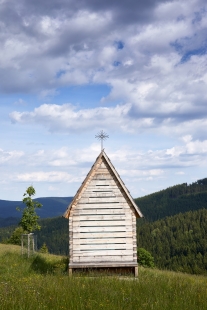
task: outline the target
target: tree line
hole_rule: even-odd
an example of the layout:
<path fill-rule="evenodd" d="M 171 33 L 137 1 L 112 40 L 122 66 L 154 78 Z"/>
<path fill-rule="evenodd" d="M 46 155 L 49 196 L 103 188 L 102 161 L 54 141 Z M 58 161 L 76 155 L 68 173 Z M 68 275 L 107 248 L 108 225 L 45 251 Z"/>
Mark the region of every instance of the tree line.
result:
<path fill-rule="evenodd" d="M 140 208 L 145 217 L 146 220 L 151 221 L 155 221 L 165 217 L 194 210 L 198 210 L 203 208 L 207 208 L 207 178 L 203 179 L 188 185 L 186 183 L 174 186 L 158 192 L 139 198 L 135 199 L 135 201 Z"/>

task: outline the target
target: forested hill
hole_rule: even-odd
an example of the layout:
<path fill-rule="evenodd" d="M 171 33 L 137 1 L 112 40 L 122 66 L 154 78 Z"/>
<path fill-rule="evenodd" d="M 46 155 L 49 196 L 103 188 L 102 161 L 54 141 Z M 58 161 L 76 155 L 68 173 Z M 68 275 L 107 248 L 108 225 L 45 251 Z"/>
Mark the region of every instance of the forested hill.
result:
<path fill-rule="evenodd" d="M 179 213 L 183 213 L 192 210 L 198 210 L 203 208 L 207 208 L 207 177 L 194 183 L 190 184 L 185 183 L 178 185 L 173 186 L 161 191 L 139 198 L 135 199 L 136 204 L 137 203 L 145 217 L 145 219 L 150 221 L 154 221 L 158 220 L 167 216 L 171 216 Z"/>
<path fill-rule="evenodd" d="M 190 211 L 182 214 L 178 214 L 172 217 L 166 217 L 166 218 L 155 222 L 147 223 L 137 228 L 138 247 L 142 247 L 151 252 L 155 260 L 156 266 L 162 269 L 167 269 L 184 272 L 198 274 L 207 274 L 207 244 L 206 240 L 207 232 L 207 210 L 205 209 L 195 211 Z"/>

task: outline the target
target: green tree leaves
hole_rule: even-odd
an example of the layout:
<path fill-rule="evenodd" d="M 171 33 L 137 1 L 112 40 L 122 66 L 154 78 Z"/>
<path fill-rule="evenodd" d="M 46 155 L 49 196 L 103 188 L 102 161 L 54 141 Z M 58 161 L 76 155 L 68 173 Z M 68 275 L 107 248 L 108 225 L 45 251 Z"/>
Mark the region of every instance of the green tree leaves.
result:
<path fill-rule="evenodd" d="M 44 242 L 42 246 L 43 247 L 41 247 L 39 252 L 42 253 L 48 253 L 48 251 L 49 253 L 48 248 L 45 242 Z"/>
<path fill-rule="evenodd" d="M 23 228 L 20 226 L 16 228 L 13 232 L 11 236 L 7 241 L 6 239 L 6 243 L 14 244 L 17 245 L 21 245 L 21 236 L 24 232 Z"/>
<path fill-rule="evenodd" d="M 155 267 L 154 263 L 154 259 L 152 255 L 148 251 L 143 248 L 139 248 L 137 252 L 138 256 L 138 261 L 139 265 L 143 266 L 144 267 L 148 267 L 153 268 Z"/>
<path fill-rule="evenodd" d="M 23 202 L 26 206 L 22 211 L 22 217 L 19 223 L 19 226 L 21 226 L 24 232 L 27 233 L 31 233 L 31 232 L 36 230 L 40 230 L 41 227 L 40 226 L 38 223 L 39 216 L 36 213 L 36 208 L 40 208 L 43 206 L 38 202 L 33 200 L 32 197 L 33 196 L 35 195 L 35 190 L 33 186 L 29 186 L 23 196 Z M 18 209 L 16 209 L 20 211 L 22 210 Z"/>

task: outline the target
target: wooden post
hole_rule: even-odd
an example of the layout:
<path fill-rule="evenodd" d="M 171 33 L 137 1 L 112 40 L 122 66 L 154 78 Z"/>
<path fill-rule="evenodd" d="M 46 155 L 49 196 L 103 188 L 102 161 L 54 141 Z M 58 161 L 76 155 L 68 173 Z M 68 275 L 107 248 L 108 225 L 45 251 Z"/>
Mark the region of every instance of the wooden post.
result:
<path fill-rule="evenodd" d="M 69 277 L 72 277 L 72 268 L 69 268 Z"/>
<path fill-rule="evenodd" d="M 138 277 L 138 266 L 136 266 L 134 271 L 135 277 Z"/>
<path fill-rule="evenodd" d="M 32 254 L 34 255 L 35 248 L 34 245 L 34 235 L 31 237 L 33 237 L 32 240 Z"/>
<path fill-rule="evenodd" d="M 21 236 L 21 253 L 23 256 L 23 233 Z"/>
<path fill-rule="evenodd" d="M 28 259 L 30 255 L 30 235 L 28 233 Z"/>

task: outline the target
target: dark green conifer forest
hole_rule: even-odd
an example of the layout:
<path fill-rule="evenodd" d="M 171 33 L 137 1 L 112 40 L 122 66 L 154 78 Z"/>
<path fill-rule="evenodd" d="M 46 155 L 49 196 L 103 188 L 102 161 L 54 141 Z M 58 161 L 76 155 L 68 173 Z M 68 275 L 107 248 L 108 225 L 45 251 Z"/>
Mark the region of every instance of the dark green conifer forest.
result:
<path fill-rule="evenodd" d="M 155 221 L 165 217 L 174 215 L 180 213 L 207 208 L 207 178 L 206 178 L 188 185 L 187 183 L 174 186 L 158 192 L 139 198 L 135 199 L 136 204 L 137 203 L 145 217 L 149 221 Z"/>
<path fill-rule="evenodd" d="M 182 214 L 182 213 L 153 222 L 147 222 L 137 228 L 138 246 L 144 248 L 150 252 L 154 258 L 155 264 L 158 268 L 197 274 L 207 274 L 207 209 L 203 209 L 196 211 L 190 211 Z"/>

